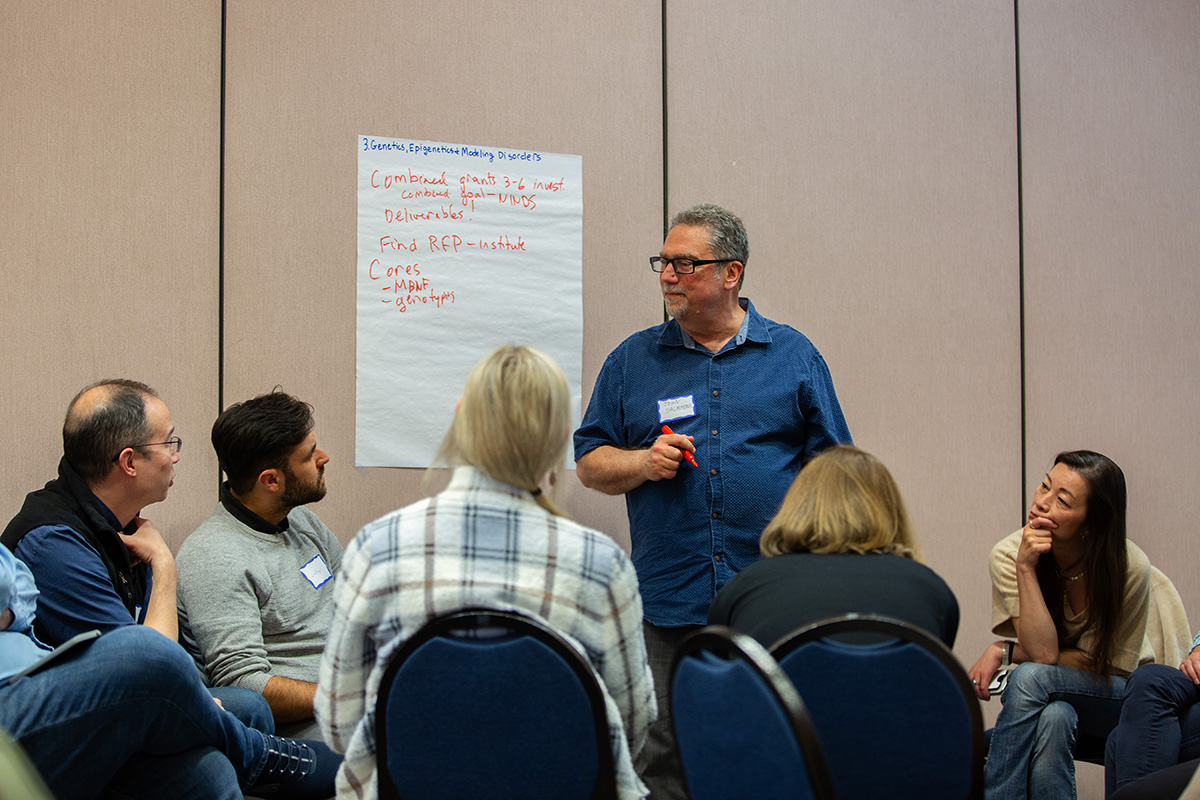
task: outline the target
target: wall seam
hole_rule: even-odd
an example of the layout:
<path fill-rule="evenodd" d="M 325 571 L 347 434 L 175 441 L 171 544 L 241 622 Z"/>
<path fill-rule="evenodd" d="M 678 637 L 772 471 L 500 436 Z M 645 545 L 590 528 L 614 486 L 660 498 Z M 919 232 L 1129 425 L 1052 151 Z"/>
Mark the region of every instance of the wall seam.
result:
<path fill-rule="evenodd" d="M 217 415 L 224 409 L 225 332 L 224 327 L 225 277 L 224 249 L 225 245 L 225 177 L 226 167 L 225 158 L 226 114 L 227 0 L 222 0 L 221 9 L 220 99 L 219 118 L 218 243 L 218 300 L 217 305 L 218 320 Z M 216 477 L 219 488 L 221 477 L 221 471 L 218 464 Z"/>
<path fill-rule="evenodd" d="M 664 239 L 667 231 L 669 208 L 669 193 L 668 186 L 669 172 L 668 127 L 669 120 L 668 109 L 668 66 L 667 15 L 667 0 L 661 0 L 661 41 L 662 111 L 662 199 L 663 233 Z"/>
<path fill-rule="evenodd" d="M 1019 20 L 1019 0 L 1013 1 L 1014 26 L 1015 100 L 1018 224 L 1019 355 L 1020 359 L 1020 465 L 1022 514 L 1028 506 L 1028 465 L 1026 359 L 1025 303 L 1025 260 L 1024 237 L 1023 166 L 1021 75 Z"/>
<path fill-rule="evenodd" d="M 669 121 L 668 106 L 668 65 L 667 16 L 667 0 L 661 0 L 661 21 L 660 25 L 661 37 L 661 67 L 662 85 L 661 89 L 662 101 L 661 117 L 662 125 L 662 205 L 663 237 L 664 241 L 668 231 L 669 217 L 669 170 L 668 125 Z M 663 304 L 663 322 L 669 321 L 669 317 Z"/>

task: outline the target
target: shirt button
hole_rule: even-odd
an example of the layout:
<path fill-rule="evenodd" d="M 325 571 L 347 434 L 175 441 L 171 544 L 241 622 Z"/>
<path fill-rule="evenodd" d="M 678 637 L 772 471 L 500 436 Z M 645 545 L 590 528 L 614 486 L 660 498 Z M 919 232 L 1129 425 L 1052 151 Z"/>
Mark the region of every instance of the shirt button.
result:
<path fill-rule="evenodd" d="M 717 430 L 713 430 L 712 433 L 713 436 L 717 436 L 718 435 L 718 431 Z"/>
<path fill-rule="evenodd" d="M 716 469 L 712 469 L 711 472 L 712 475 L 716 475 L 717 474 L 717 470 Z"/>
<path fill-rule="evenodd" d="M 721 556 L 718 554 L 714 556 L 714 560 L 717 562 L 720 562 L 721 560 Z"/>
<path fill-rule="evenodd" d="M 719 514 L 717 512 L 713 512 L 711 516 L 715 519 L 719 518 Z"/>
<path fill-rule="evenodd" d="M 719 396 L 719 391 L 714 390 L 713 393 L 713 395 L 714 397 Z"/>

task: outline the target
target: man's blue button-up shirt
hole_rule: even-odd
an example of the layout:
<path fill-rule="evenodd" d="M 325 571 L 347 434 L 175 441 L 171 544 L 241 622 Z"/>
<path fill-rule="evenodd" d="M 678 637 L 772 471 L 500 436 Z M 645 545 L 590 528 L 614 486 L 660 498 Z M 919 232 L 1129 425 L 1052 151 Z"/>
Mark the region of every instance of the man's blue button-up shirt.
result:
<path fill-rule="evenodd" d="M 758 539 L 800 468 L 824 448 L 852 441 L 824 359 L 803 333 L 760 316 L 748 300 L 741 300 L 747 313 L 738 334 L 716 354 L 698 344 L 672 320 L 630 336 L 608 356 L 597 379 L 589 406 L 574 437 L 575 459 L 602 445 L 634 450 L 650 447 L 667 423 L 675 433 L 693 436 L 699 468 L 683 463 L 674 479 L 644 483 L 626 494 L 634 564 L 637 570 L 646 619 L 655 625 L 671 627 L 704 623 L 715 593 L 737 572 L 759 558 Z"/>

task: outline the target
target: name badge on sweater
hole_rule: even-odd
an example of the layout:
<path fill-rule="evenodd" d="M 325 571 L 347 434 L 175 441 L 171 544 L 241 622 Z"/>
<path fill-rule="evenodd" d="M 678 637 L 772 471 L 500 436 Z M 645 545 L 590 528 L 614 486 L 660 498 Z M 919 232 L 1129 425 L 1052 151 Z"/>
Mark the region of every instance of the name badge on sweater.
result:
<path fill-rule="evenodd" d="M 318 588 L 326 582 L 332 577 L 330 570 L 319 554 L 301 567 L 300 571 L 304 577 L 314 588 Z"/>
<path fill-rule="evenodd" d="M 659 400 L 657 402 L 660 423 L 695 416 L 694 394 L 681 397 Z"/>

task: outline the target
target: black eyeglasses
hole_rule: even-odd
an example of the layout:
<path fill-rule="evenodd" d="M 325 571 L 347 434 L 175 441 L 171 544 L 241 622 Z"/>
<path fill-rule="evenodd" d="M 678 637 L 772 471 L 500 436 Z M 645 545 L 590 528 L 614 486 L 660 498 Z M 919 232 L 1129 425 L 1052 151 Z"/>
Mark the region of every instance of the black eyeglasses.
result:
<path fill-rule="evenodd" d="M 659 256 L 654 256 L 649 259 L 652 270 L 657 273 L 662 273 L 669 265 L 676 274 L 690 274 L 694 272 L 696 267 L 719 263 L 727 263 L 736 259 L 719 259 L 697 260 L 686 258 L 666 258 Z"/>
<path fill-rule="evenodd" d="M 181 437 L 175 436 L 165 441 L 159 442 L 130 445 L 129 448 L 137 448 L 154 446 L 159 445 L 169 445 L 172 455 L 181 452 L 182 446 L 182 441 Z M 118 461 L 119 457 L 119 453 L 111 459 L 114 462 Z"/>

